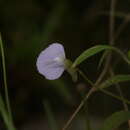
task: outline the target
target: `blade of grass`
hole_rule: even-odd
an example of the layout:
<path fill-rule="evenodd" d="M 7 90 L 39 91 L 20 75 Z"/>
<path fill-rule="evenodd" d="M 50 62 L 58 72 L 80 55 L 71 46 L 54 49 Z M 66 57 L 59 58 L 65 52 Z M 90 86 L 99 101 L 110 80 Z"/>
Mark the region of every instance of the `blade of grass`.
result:
<path fill-rule="evenodd" d="M 1 38 L 1 33 L 0 33 L 0 50 L 1 50 L 1 56 L 2 56 L 3 79 L 4 79 L 5 100 L 6 100 L 7 109 L 9 117 L 11 123 L 12 122 L 13 125 L 13 119 L 12 120 L 11 107 L 10 108 L 9 95 L 8 95 L 8 87 L 7 87 L 7 76 L 6 76 L 5 53 L 4 53 L 4 47 L 3 47 L 2 38 Z M 11 129 L 14 130 L 14 129 Z M 13 128 L 15 128 L 13 127 Z"/>
<path fill-rule="evenodd" d="M 13 126 L 12 122 L 9 117 L 7 110 L 6 110 L 4 102 L 1 95 L 0 96 L 0 113 L 2 116 L 2 117 L 7 129 L 10 130 L 15 130 L 14 126 Z"/>
<path fill-rule="evenodd" d="M 4 56 L 5 52 L 4 54 L 4 49 L 2 41 L 1 34 L 0 35 L 0 45 L 2 60 L 2 65 L 3 71 L 4 85 L 5 93 L 6 103 L 8 111 L 10 118 L 12 118 L 10 105 L 9 100 L 8 92 L 7 83 L 6 69 L 5 60 L 5 54 Z"/>

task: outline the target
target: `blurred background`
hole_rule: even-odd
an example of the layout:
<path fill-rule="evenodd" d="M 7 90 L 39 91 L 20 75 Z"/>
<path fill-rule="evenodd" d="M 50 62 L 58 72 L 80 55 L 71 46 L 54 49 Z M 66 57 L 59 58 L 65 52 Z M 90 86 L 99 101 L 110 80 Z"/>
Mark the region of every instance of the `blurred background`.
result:
<path fill-rule="evenodd" d="M 52 0 L 0 0 L 0 30 L 4 46 L 6 59 L 7 76 L 9 93 L 12 111 L 15 124 L 18 130 L 47 130 L 51 129 L 47 117 L 48 110 L 52 111 L 59 128 L 62 128 L 63 126 L 77 107 L 85 93 L 90 89 L 88 84 L 79 76 L 78 82 L 74 83 L 69 75 L 66 71 L 59 80 L 52 81 L 46 80 L 43 76 L 38 73 L 36 67 L 36 63 L 37 57 L 41 51 L 47 47 L 50 43 L 58 42 L 64 45 L 67 57 L 73 61 L 86 49 L 95 45 L 102 44 L 109 44 L 110 14 L 110 7 L 111 1 L 109 0 Z M 103 118 L 114 112 L 123 109 L 121 102 L 99 92 L 91 96 L 88 105 L 88 113 L 92 126 L 96 129 L 101 123 Z M 130 2 L 129 0 L 116 0 L 115 21 L 114 33 L 116 37 L 115 46 L 121 49 L 126 55 L 130 46 L 129 42 L 130 26 L 129 22 Z M 97 68 L 102 52 L 80 65 L 80 69 L 84 71 L 89 78 L 93 81 L 97 79 L 103 67 L 99 69 Z M 84 117 L 85 109 L 83 108 L 71 125 L 70 129 L 85 129 L 85 121 Z M 115 73 L 130 73 L 130 68 L 116 55 L 114 55 L 112 61 L 119 61 L 115 68 Z M 0 73 L 0 83 L 1 87 L 0 90 L 4 98 L 4 92 L 2 70 L 1 66 Z M 125 97 L 129 98 L 129 94 L 128 87 L 122 89 L 125 94 Z M 4 129 L 2 118 L 0 128 Z M 116 93 L 116 90 L 110 90 Z"/>

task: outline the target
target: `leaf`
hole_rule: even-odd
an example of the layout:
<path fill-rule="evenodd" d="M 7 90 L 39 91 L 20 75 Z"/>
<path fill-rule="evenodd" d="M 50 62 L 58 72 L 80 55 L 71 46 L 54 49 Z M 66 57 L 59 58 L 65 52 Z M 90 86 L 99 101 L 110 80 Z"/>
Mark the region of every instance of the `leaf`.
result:
<path fill-rule="evenodd" d="M 116 75 L 104 81 L 100 86 L 100 88 L 105 88 L 109 87 L 114 84 L 116 84 L 122 82 L 130 81 L 130 75 Z"/>
<path fill-rule="evenodd" d="M 97 45 L 95 46 L 90 48 L 85 51 L 78 57 L 77 57 L 72 66 L 73 67 L 75 67 L 81 63 L 88 58 L 104 50 L 112 50 L 119 54 L 124 60 L 125 61 L 129 64 L 130 64 L 130 60 L 123 54 L 125 53 L 123 53 L 118 49 L 114 47 L 107 45 Z"/>
<path fill-rule="evenodd" d="M 120 112 L 116 112 L 114 113 L 104 121 L 103 125 L 100 130 L 114 130 L 119 127 L 119 126 L 125 122 L 130 119 L 130 112 L 128 111 L 118 111 Z"/>
<path fill-rule="evenodd" d="M 88 58 L 104 50 L 108 49 L 112 49 L 112 47 L 107 45 L 99 45 L 92 47 L 83 52 L 74 62 L 72 66 L 75 67 Z"/>

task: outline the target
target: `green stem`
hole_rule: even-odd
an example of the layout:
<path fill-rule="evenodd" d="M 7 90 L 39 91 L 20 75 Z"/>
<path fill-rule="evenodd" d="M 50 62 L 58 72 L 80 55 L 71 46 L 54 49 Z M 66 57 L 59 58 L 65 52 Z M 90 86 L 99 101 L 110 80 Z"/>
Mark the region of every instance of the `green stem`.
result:
<path fill-rule="evenodd" d="M 83 118 L 85 122 L 85 129 L 87 130 L 91 130 L 91 128 L 89 116 L 89 102 L 86 102 L 83 107 L 82 114 L 84 118 Z M 80 94 L 82 99 L 81 100 L 84 98 L 84 94 L 81 90 Z"/>
<path fill-rule="evenodd" d="M 89 107 L 88 102 L 86 103 L 85 104 L 83 108 L 83 113 L 85 116 L 86 128 L 86 130 L 91 130 L 91 128 L 89 116 Z"/>
<path fill-rule="evenodd" d="M 128 104 L 130 104 L 130 101 L 126 99 L 116 95 L 110 92 L 103 89 L 98 88 L 100 89 L 99 90 L 105 94 L 117 99 L 118 100 L 122 101 Z"/>
<path fill-rule="evenodd" d="M 82 77 L 92 86 L 94 85 L 92 81 L 88 79 L 86 75 L 79 69 L 77 69 L 77 70 Z"/>
<path fill-rule="evenodd" d="M 78 70 L 78 71 L 85 80 L 89 83 L 90 83 L 90 84 L 92 87 L 90 91 L 88 92 L 92 92 L 91 93 L 95 91 L 99 91 L 98 90 L 104 93 L 105 94 L 106 94 L 112 97 L 117 99 L 118 100 L 123 101 L 128 104 L 130 104 L 130 101 L 126 99 L 116 95 L 110 92 L 99 87 L 98 88 L 94 86 L 96 85 L 92 82 L 92 81 L 88 79 L 84 73 L 80 70 Z"/>
<path fill-rule="evenodd" d="M 66 130 L 69 126 L 70 124 L 73 120 L 77 114 L 83 106 L 85 102 L 86 102 L 89 97 L 91 93 L 88 92 L 84 98 L 81 102 L 80 104 L 74 112 L 70 118 L 62 129 L 62 130 Z"/>

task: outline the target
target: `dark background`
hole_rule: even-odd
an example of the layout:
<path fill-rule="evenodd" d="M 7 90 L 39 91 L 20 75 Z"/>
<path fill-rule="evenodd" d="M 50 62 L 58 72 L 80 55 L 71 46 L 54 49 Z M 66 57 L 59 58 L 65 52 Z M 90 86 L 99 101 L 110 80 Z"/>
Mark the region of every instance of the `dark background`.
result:
<path fill-rule="evenodd" d="M 79 75 L 79 79 L 77 83 L 73 83 L 69 74 L 65 72 L 60 79 L 53 81 L 49 81 L 47 80 L 37 72 L 36 65 L 37 57 L 41 51 L 51 43 L 58 42 L 64 45 L 67 57 L 73 61 L 78 56 L 86 49 L 92 46 L 100 44 L 109 44 L 109 31 L 110 27 L 109 23 L 110 13 L 110 0 L 52 0 L 0 0 L 0 31 L 2 36 L 5 52 L 9 95 L 15 123 L 18 129 L 24 130 L 40 130 L 44 125 L 46 118 L 43 104 L 46 100 L 50 105 L 58 120 L 62 117 L 64 121 L 59 125 L 62 126 L 72 113 L 81 100 L 81 93 L 85 93 L 89 90 L 89 86 Z M 130 39 L 129 35 L 130 33 L 129 15 L 130 9 L 130 0 L 116 0 L 115 25 L 114 32 L 115 36 L 119 31 L 119 34 L 115 42 L 115 46 L 122 50 L 126 55 L 130 45 L 129 43 Z M 100 93 L 95 93 L 89 101 L 89 109 L 90 115 L 94 116 L 103 117 L 117 110 L 123 109 L 121 102 L 118 101 L 110 97 Z M 97 79 L 103 67 L 96 69 L 102 53 L 101 53 L 91 58 L 86 62 L 80 65 L 81 70 L 83 70 L 90 79 L 94 81 Z M 115 73 L 129 73 L 130 67 L 121 60 L 118 55 L 114 55 L 112 61 L 120 60 L 115 68 Z M 1 86 L 0 90 L 3 96 L 4 96 L 2 68 L 1 66 L 0 84 Z M 129 91 L 127 86 L 122 89 L 126 97 L 129 97 Z M 112 91 L 117 92 L 113 88 Z M 43 124 L 43 126 L 39 125 Z"/>

